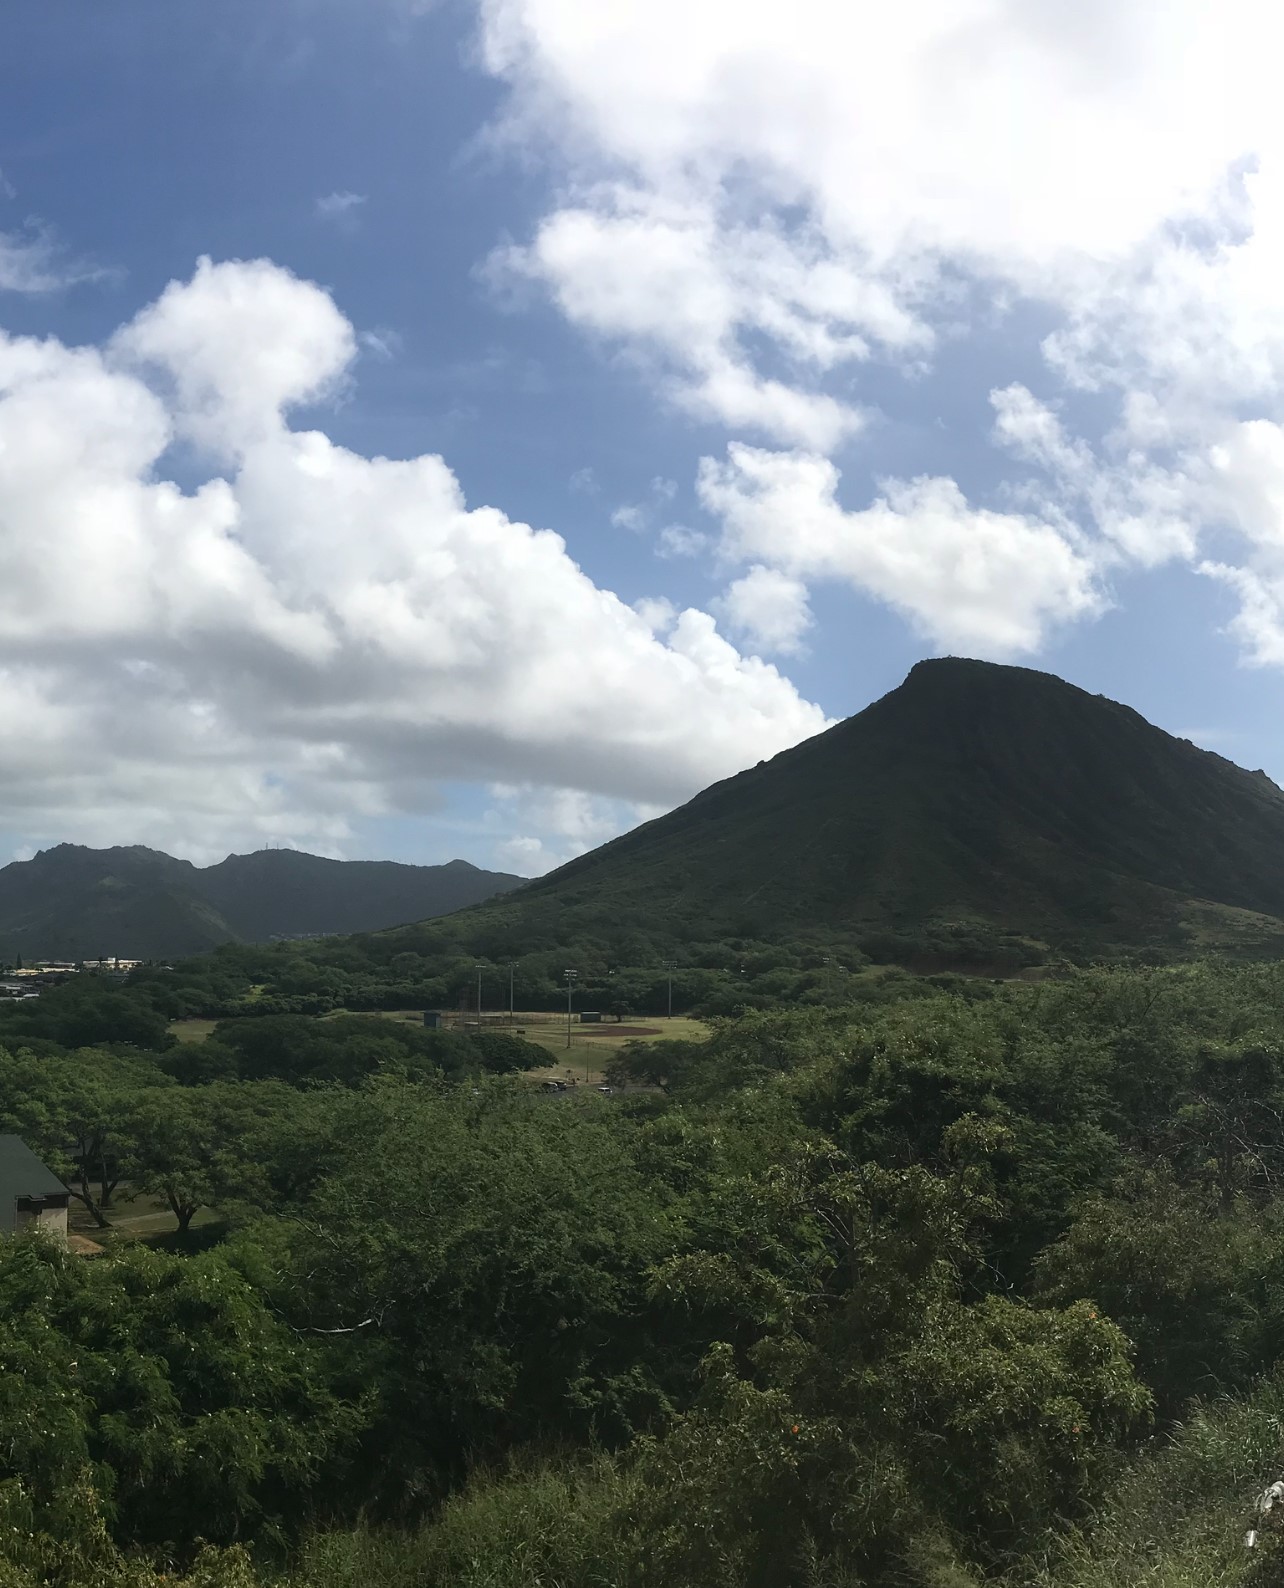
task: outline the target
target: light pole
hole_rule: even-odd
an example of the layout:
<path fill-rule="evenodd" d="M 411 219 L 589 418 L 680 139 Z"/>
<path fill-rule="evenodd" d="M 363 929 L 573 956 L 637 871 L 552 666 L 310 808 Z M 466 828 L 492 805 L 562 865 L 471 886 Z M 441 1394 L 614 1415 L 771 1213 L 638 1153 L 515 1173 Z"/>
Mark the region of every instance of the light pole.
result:
<path fill-rule="evenodd" d="M 571 1045 L 572 1009 L 572 996 L 577 973 L 576 969 L 566 969 L 564 973 L 567 989 L 567 1029 L 566 1046 L 569 1051 Z"/>
<path fill-rule="evenodd" d="M 480 964 L 475 966 L 477 977 L 477 1025 L 479 1032 L 482 1025 L 482 978 L 484 967 Z"/>
<path fill-rule="evenodd" d="M 510 962 L 510 989 L 509 1012 L 509 1027 L 512 1028 L 514 1024 L 514 978 L 515 966 Z"/>
<path fill-rule="evenodd" d="M 668 1019 L 672 1019 L 672 990 L 673 972 L 677 967 L 677 962 L 672 960 L 666 960 L 661 963 L 667 974 L 667 985 L 668 989 L 667 1006 Z"/>

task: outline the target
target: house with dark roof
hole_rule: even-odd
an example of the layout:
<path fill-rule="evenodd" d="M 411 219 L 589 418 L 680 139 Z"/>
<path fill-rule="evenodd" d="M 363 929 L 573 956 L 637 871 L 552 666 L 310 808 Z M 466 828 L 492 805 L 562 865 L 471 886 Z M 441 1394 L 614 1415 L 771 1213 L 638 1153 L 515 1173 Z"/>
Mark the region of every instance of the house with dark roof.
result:
<path fill-rule="evenodd" d="M 45 1166 L 17 1135 L 0 1134 L 0 1235 L 16 1233 L 33 1223 L 65 1237 L 67 1232 L 69 1193 L 64 1183 Z"/>

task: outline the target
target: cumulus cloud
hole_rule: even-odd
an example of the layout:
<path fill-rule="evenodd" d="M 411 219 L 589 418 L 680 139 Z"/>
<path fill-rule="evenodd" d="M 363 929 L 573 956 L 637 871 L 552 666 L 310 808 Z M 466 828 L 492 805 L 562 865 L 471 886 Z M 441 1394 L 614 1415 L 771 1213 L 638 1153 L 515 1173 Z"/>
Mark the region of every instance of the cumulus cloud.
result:
<path fill-rule="evenodd" d="M 492 262 L 491 276 L 523 276 L 545 284 L 572 323 L 658 360 L 663 388 L 672 401 L 698 418 L 761 432 L 774 439 L 828 448 L 860 430 L 865 416 L 852 404 L 756 370 L 744 343 L 755 335 L 769 337 L 797 361 L 820 373 L 869 354 L 867 335 L 881 320 L 885 338 L 919 346 L 927 334 L 884 301 L 867 303 L 859 283 L 829 262 L 800 263 L 792 246 L 770 233 L 742 226 L 722 235 L 707 215 L 687 210 L 671 213 L 654 198 L 616 188 L 592 206 L 560 211 L 546 219 L 530 246 L 503 248 Z"/>
<path fill-rule="evenodd" d="M 756 427 L 775 439 L 827 450 L 855 423 L 855 409 L 818 388 L 825 373 L 876 356 L 917 362 L 930 355 L 951 281 L 964 274 L 1079 307 L 1106 278 L 1100 265 L 1134 265 L 1175 220 L 1223 218 L 1227 178 L 1247 156 L 1281 144 L 1270 63 L 1284 26 L 1264 0 L 1134 0 L 1076 8 L 1072 26 L 1052 2 L 836 8 L 830 0 L 803 0 L 788 9 L 726 0 L 633 0 L 587 9 L 561 0 L 479 0 L 485 63 L 513 87 L 512 120 L 557 150 L 570 180 L 566 195 L 509 263 L 543 282 L 572 321 L 660 358 L 680 402 L 734 426 Z M 783 365 L 774 382 L 746 347 L 767 342 Z"/>
<path fill-rule="evenodd" d="M 518 107 L 560 117 L 558 135 L 579 138 L 658 188 L 682 179 L 699 193 L 746 164 L 784 201 L 806 204 L 833 235 L 860 243 L 874 266 L 919 250 L 1045 267 L 1069 251 L 1116 254 L 1149 235 L 1157 224 L 1202 198 L 1228 165 L 1270 132 L 1273 54 L 1284 25 L 1262 0 L 1129 0 L 1091 3 L 1071 15 L 1049 0 L 938 6 L 918 0 L 893 8 L 840 8 L 825 0 L 801 0 L 789 9 L 727 0 L 629 0 L 587 9 L 568 0 L 481 0 L 486 59 L 521 95 Z"/>
<path fill-rule="evenodd" d="M 478 0 L 483 62 L 511 88 L 506 131 L 545 153 L 556 175 L 554 196 L 530 236 L 500 256 L 508 274 L 540 285 L 574 326 L 628 352 L 664 396 L 698 418 L 782 448 L 768 490 L 762 464 L 712 504 L 732 514 L 723 554 L 734 555 L 751 500 L 779 496 L 785 477 L 826 523 L 837 523 L 826 479 L 789 459 L 829 457 L 860 435 L 863 371 L 875 361 L 919 378 L 948 338 L 993 327 L 1023 299 L 1055 324 L 1040 348 L 1049 381 L 1064 394 L 1095 393 L 1092 435 L 1076 436 L 1054 404 L 1012 384 L 995 393 L 995 440 L 1006 476 L 990 507 L 978 508 L 948 479 L 889 483 L 879 504 L 844 518 L 851 546 L 807 562 L 755 533 L 748 556 L 795 579 L 840 576 L 899 607 L 937 643 L 961 643 L 999 613 L 989 651 L 1028 651 L 1053 623 L 1100 610 L 1100 572 L 1179 559 L 1216 576 L 1245 607 L 1233 630 L 1258 660 L 1275 572 L 1244 505 L 1261 488 L 1261 460 L 1235 429 L 1244 422 L 1284 423 L 1284 137 L 1276 78 L 1284 15 L 1263 0 L 1093 0 L 1070 11 L 1050 0 L 917 0 L 881 9 L 802 0 L 789 8 L 731 0 L 628 0 L 590 8 L 563 0 Z M 959 579 L 957 612 L 923 545 L 951 547 L 943 567 Z M 1217 528 L 1216 559 L 1200 544 Z"/>
<path fill-rule="evenodd" d="M 1002 513 L 970 505 L 952 479 L 928 478 L 883 481 L 882 495 L 866 509 L 847 510 L 838 502 L 839 471 L 828 459 L 803 453 L 779 454 L 732 443 L 724 460 L 703 460 L 698 490 L 705 507 L 723 521 L 723 554 L 737 560 L 759 560 L 794 580 L 837 579 L 900 610 L 917 630 L 939 648 L 997 659 L 1036 651 L 1052 626 L 1099 612 L 1105 604 L 1092 558 L 1076 547 L 1061 527 L 1022 513 Z"/>
<path fill-rule="evenodd" d="M 741 637 L 756 649 L 772 653 L 790 655 L 798 652 L 812 620 L 805 584 L 779 570 L 755 563 L 745 575 L 732 583 L 717 604 L 717 612 L 723 617 L 732 633 Z"/>
<path fill-rule="evenodd" d="M 665 634 L 578 569 L 561 538 L 468 503 L 442 458 L 370 459 L 338 446 L 319 428 L 293 428 L 288 417 L 341 391 L 358 343 L 351 326 L 323 291 L 266 262 L 201 263 L 191 281 L 174 284 L 100 348 L 0 335 L 0 686 L 5 702 L 0 798 L 10 829 L 25 835 L 146 840 L 206 858 L 258 836 L 334 848 L 356 817 L 431 809 L 443 780 L 481 780 L 553 788 L 628 804 L 673 804 L 708 782 L 821 729 L 826 718 L 771 666 L 738 652 L 703 611 L 676 613 Z M 186 489 L 167 474 L 175 446 L 207 460 L 204 484 Z"/>
<path fill-rule="evenodd" d="M 488 827 L 508 835 L 495 843 L 496 862 L 528 877 L 541 875 L 598 846 L 620 833 L 662 813 L 664 807 L 600 798 L 572 788 L 541 788 L 528 785 L 496 785 L 490 790 L 495 803 L 485 815 Z"/>

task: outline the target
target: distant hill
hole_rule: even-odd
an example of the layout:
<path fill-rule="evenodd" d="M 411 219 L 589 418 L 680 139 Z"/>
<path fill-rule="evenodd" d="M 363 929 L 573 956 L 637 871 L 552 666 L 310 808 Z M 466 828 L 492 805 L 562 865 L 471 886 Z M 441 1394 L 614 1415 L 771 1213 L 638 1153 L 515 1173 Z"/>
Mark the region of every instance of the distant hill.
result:
<path fill-rule="evenodd" d="M 1131 709 L 1034 670 L 941 658 L 918 664 L 899 687 L 854 717 L 758 766 L 712 787 L 678 809 L 531 883 L 514 899 L 497 900 L 441 924 L 431 937 L 449 935 L 469 952 L 517 953 L 596 938 L 626 958 L 682 941 L 812 939 L 1011 932 L 1052 944 L 1098 947 L 1284 944 L 1284 793 L 1262 772 L 1250 772 L 1155 727 Z"/>
<path fill-rule="evenodd" d="M 289 850 L 268 850 L 234 856 L 206 869 L 141 846 L 95 850 L 66 843 L 0 869 L 0 958 L 168 958 L 200 953 L 226 941 L 262 942 L 274 937 L 370 931 L 451 912 L 522 885 L 521 877 L 483 871 L 459 859 L 440 866 L 333 860 Z"/>

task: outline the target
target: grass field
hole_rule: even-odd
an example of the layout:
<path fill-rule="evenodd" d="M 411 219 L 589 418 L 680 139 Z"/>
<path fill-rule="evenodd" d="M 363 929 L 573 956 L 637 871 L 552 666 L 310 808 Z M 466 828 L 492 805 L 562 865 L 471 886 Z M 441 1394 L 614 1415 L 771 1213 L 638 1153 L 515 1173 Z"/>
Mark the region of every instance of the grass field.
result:
<path fill-rule="evenodd" d="M 566 1018 L 548 1013 L 517 1012 L 512 1029 L 548 1050 L 551 1059 L 547 1069 L 528 1072 L 534 1079 L 564 1078 L 568 1069 L 580 1080 L 601 1081 L 603 1069 L 611 1054 L 624 1042 L 672 1039 L 699 1041 L 708 1037 L 708 1028 L 700 1021 L 686 1017 L 631 1017 L 618 1026 L 614 1021 L 585 1025 L 572 1021 L 568 1048 Z M 168 1030 L 183 1042 L 203 1042 L 214 1029 L 215 1021 L 197 1019 L 173 1022 Z M 382 1019 L 422 1027 L 421 1009 L 374 1012 L 368 1018 Z M 485 1019 L 486 1028 L 503 1032 L 509 1029 L 506 1019 Z M 467 1016 L 447 1016 L 449 1026 L 467 1029 Z"/>
<path fill-rule="evenodd" d="M 526 1072 L 534 1079 L 564 1078 L 568 1069 L 580 1080 L 599 1081 L 610 1054 L 626 1041 L 674 1039 L 702 1041 L 710 1034 L 703 1022 L 686 1017 L 631 1017 L 618 1026 L 614 1021 L 585 1025 L 572 1021 L 568 1049 L 566 1017 L 546 1013 L 516 1012 L 512 1029 L 550 1052 L 548 1069 Z M 384 1011 L 376 1017 L 419 1026 L 422 1022 L 422 1011 Z M 507 1017 L 500 1020 L 485 1019 L 487 1030 L 508 1031 Z M 457 1018 L 461 1029 L 467 1029 L 468 1017 L 450 1017 L 452 1026 Z"/>
<path fill-rule="evenodd" d="M 113 1207 L 108 1210 L 109 1228 L 105 1230 L 99 1228 L 81 1203 L 72 1198 L 67 1221 L 69 1232 L 84 1236 L 104 1247 L 118 1242 L 140 1240 L 151 1243 L 176 1234 L 176 1220 L 164 1197 L 145 1194 L 130 1197 L 126 1186 L 117 1189 Z M 194 1232 L 222 1222 L 218 1213 L 202 1207 L 194 1216 L 190 1229 Z"/>
<path fill-rule="evenodd" d="M 190 1019 L 172 1022 L 169 1026 L 169 1032 L 183 1042 L 203 1042 L 213 1031 L 217 1022 L 204 1019 Z"/>

